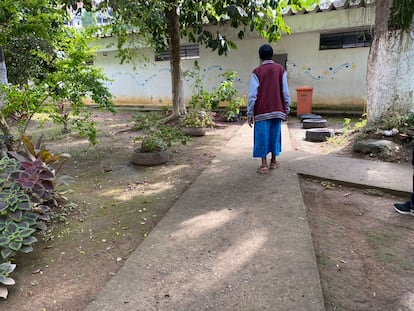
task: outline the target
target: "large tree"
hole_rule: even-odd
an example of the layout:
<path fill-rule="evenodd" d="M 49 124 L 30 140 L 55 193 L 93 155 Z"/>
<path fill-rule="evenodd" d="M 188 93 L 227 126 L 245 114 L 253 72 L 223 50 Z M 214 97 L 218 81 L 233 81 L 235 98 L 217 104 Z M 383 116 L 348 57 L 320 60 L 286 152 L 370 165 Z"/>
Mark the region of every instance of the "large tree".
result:
<path fill-rule="evenodd" d="M 0 130 L 4 133 L 0 137 L 0 142 L 5 142 L 9 150 L 14 148 L 13 142 L 15 138 L 8 123 L 7 118 L 17 112 L 27 115 L 29 119 L 33 114 L 42 110 L 46 105 L 54 120 L 67 121 L 58 115 L 62 110 L 63 102 L 72 115 L 80 115 L 85 111 L 83 99 L 88 97 L 102 107 L 112 109 L 112 105 L 110 93 L 103 83 L 106 79 L 100 70 L 86 64 L 93 54 L 88 42 L 92 37 L 90 33 L 77 31 L 67 26 L 67 6 L 72 5 L 74 1 L 44 0 L 1 0 L 0 5 Z M 77 121 L 78 128 L 93 141 L 96 133 L 90 122 L 86 121 L 84 113 Z"/>
<path fill-rule="evenodd" d="M 289 28 L 283 22 L 281 11 L 288 5 L 295 9 L 299 9 L 316 1 L 313 0 L 265 0 L 261 1 L 239 0 L 226 1 L 218 0 L 207 1 L 203 0 L 127 0 L 121 1 L 109 0 L 102 3 L 109 6 L 114 12 L 114 22 L 112 31 L 118 38 L 118 46 L 121 56 L 128 58 L 136 51 L 126 48 L 126 42 L 131 46 L 131 40 L 140 40 L 152 46 L 158 51 L 169 50 L 171 54 L 170 64 L 171 72 L 173 117 L 182 115 L 186 113 L 183 95 L 183 86 L 180 59 L 180 41 L 184 36 L 188 41 L 198 43 L 218 52 L 220 55 L 225 54 L 237 45 L 219 31 L 212 32 L 210 25 L 223 26 L 229 26 L 238 31 L 237 37 L 242 40 L 247 32 L 256 31 L 270 42 L 274 42 L 281 38 L 282 33 L 289 32 Z"/>
<path fill-rule="evenodd" d="M 368 63 L 367 86 L 367 116 L 369 122 L 376 122 L 395 114 L 400 115 L 406 114 L 409 110 L 414 108 L 414 0 L 376 0 L 376 12 L 375 33 L 369 55 Z"/>

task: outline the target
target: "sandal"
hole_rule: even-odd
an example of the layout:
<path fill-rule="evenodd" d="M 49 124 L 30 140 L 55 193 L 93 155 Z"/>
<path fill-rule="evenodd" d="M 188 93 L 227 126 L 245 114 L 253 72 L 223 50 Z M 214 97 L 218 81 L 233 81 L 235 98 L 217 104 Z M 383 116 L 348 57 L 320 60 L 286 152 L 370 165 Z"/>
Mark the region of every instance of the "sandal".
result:
<path fill-rule="evenodd" d="M 264 167 L 260 166 L 257 170 L 257 173 L 264 175 L 268 174 L 269 172 L 267 165 L 266 167 Z"/>
<path fill-rule="evenodd" d="M 277 169 L 279 167 L 280 163 L 281 162 L 277 161 L 275 162 L 271 162 L 269 168 L 272 169 Z"/>

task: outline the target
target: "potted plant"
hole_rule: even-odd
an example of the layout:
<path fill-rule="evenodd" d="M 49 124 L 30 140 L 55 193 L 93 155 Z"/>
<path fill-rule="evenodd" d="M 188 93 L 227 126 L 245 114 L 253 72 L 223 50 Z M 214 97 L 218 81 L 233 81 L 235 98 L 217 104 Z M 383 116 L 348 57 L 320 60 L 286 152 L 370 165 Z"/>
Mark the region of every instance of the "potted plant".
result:
<path fill-rule="evenodd" d="M 193 109 L 188 112 L 180 121 L 181 128 L 184 134 L 191 136 L 204 136 L 206 132 L 206 129 L 213 126 L 213 122 L 214 116 L 213 112 L 206 109 Z"/>
<path fill-rule="evenodd" d="M 137 165 L 150 166 L 162 164 L 168 161 L 171 157 L 171 153 L 169 150 L 173 143 L 180 143 L 185 144 L 188 139 L 183 134 L 179 128 L 159 123 L 160 117 L 154 113 L 149 114 L 142 114 L 136 117 L 134 130 L 140 130 L 144 132 L 144 135 L 135 138 L 134 142 L 141 142 L 141 147 L 134 149 L 131 159 L 132 163 Z"/>
<path fill-rule="evenodd" d="M 153 132 L 141 137 L 137 137 L 134 141 L 141 141 L 141 147 L 135 149 L 131 157 L 131 162 L 134 164 L 146 166 L 150 166 L 162 164 L 166 162 L 170 159 L 171 155 L 170 151 L 168 149 L 169 145 L 168 142 L 155 132 Z"/>

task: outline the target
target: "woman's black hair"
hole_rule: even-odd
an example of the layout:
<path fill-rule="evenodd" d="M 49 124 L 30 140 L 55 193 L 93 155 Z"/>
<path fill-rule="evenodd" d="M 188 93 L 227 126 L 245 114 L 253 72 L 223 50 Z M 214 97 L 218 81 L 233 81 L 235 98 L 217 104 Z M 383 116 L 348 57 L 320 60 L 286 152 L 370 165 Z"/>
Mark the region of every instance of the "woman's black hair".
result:
<path fill-rule="evenodd" d="M 259 49 L 259 56 L 261 60 L 271 60 L 273 56 L 273 48 L 268 44 L 263 44 Z"/>

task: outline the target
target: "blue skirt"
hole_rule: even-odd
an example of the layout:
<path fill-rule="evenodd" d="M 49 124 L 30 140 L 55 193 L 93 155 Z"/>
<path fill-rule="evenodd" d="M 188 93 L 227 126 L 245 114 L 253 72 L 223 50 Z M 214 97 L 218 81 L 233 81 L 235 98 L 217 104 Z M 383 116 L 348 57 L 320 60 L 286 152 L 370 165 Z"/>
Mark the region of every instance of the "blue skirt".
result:
<path fill-rule="evenodd" d="M 282 145 L 281 134 L 281 119 L 270 119 L 268 120 L 258 121 L 254 123 L 254 138 L 253 157 L 258 158 L 266 158 L 269 153 L 273 153 L 276 157 L 280 154 Z"/>

